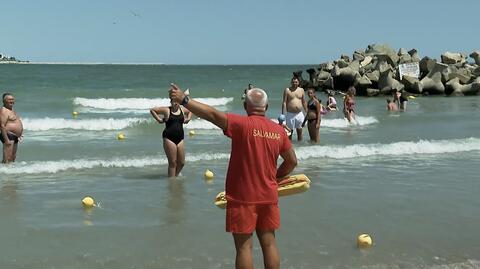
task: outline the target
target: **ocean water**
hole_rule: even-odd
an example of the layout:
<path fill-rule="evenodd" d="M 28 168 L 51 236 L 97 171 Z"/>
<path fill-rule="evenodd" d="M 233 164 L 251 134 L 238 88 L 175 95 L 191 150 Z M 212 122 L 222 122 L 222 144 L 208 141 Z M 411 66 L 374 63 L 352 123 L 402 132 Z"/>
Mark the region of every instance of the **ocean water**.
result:
<path fill-rule="evenodd" d="M 280 112 L 282 93 L 293 71 L 305 69 L 311 66 L 199 66 L 123 65 L 0 65 L 0 91 L 11 91 L 16 97 L 15 109 L 23 119 L 25 131 L 15 165 L 0 165 L 0 268 L 233 268 L 235 252 L 231 235 L 225 232 L 225 212 L 213 206 L 214 195 L 223 190 L 231 142 L 212 124 L 197 118 L 185 126 L 186 133 L 193 129 L 197 135 L 185 137 L 187 162 L 180 178 L 167 179 L 166 161 L 161 138 L 162 127 L 151 118 L 148 108 L 169 104 L 167 93 L 170 81 L 190 90 L 192 96 L 223 111 L 243 113 L 241 95 L 248 82 L 267 90 L 270 102 L 268 116 L 275 119 Z M 410 100 L 406 112 L 387 113 L 385 98 L 359 98 L 357 99 L 358 125 L 348 125 L 340 112 L 327 114 L 321 121 L 321 141 L 319 145 L 310 145 L 306 128 L 303 142 L 293 142 L 300 163 L 294 172 L 307 174 L 312 181 L 311 189 L 304 194 L 280 198 L 282 226 L 277 235 L 282 268 L 480 268 L 480 181 L 478 164 L 480 160 L 480 99 L 476 97 L 419 97 Z M 362 233 L 371 234 L 374 247 L 360 250 L 356 248 L 356 237 Z M 84 211 L 80 201 L 86 194 L 94 197 L 99 207 Z M 255 239 L 254 250 L 255 267 L 263 267 L 260 245 Z M 207 168 L 215 173 L 215 179 L 207 181 L 202 176 Z M 120 131 L 127 137 L 123 142 L 115 138 Z M 73 119 L 72 111 L 80 114 Z M 318 94 L 325 101 L 326 95 Z"/>

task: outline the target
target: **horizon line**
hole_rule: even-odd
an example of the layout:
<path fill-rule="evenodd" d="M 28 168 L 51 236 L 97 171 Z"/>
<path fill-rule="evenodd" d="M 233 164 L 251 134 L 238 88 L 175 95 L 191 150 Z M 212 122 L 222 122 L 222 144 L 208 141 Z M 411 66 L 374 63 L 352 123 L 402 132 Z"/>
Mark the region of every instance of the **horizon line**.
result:
<path fill-rule="evenodd" d="M 201 65 L 206 66 L 253 66 L 278 65 L 282 65 L 286 66 L 291 65 L 319 65 L 320 63 L 313 64 L 311 63 L 295 63 L 297 64 L 289 63 L 275 63 L 249 64 L 241 63 L 219 64 L 221 63 L 215 64 L 212 63 L 208 64 L 201 63 L 199 64 L 190 63 L 186 64 L 164 63 L 133 62 L 129 63 L 119 62 L 46 62 L 38 61 L 40 62 L 32 61 L 21 61 L 17 62 L 0 62 L 0 64 L 22 64 L 29 65 L 27 64 L 38 65 L 161 65 L 184 66 L 197 66 Z"/>

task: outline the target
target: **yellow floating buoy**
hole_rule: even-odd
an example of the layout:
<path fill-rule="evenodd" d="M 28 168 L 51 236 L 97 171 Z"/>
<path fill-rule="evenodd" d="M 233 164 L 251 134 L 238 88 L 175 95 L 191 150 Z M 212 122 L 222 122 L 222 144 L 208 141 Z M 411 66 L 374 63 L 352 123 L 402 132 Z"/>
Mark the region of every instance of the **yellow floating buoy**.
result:
<path fill-rule="evenodd" d="M 190 130 L 189 133 L 190 136 L 194 136 L 195 135 L 195 131 L 194 130 Z"/>
<path fill-rule="evenodd" d="M 89 196 L 86 196 L 86 197 L 82 199 L 82 203 L 84 207 L 89 208 L 93 207 L 95 206 L 95 202 L 93 198 Z"/>
<path fill-rule="evenodd" d="M 204 175 L 206 179 L 213 179 L 214 175 L 214 173 L 208 169 L 206 170 Z"/>
<path fill-rule="evenodd" d="M 79 113 L 77 111 L 73 111 L 72 114 L 73 118 L 74 117 L 78 116 Z"/>
<path fill-rule="evenodd" d="M 416 97 L 412 95 L 407 97 L 410 99 L 415 99 Z"/>
<path fill-rule="evenodd" d="M 117 136 L 117 139 L 120 140 L 124 140 L 125 139 L 125 135 L 123 133 L 119 133 Z"/>
<path fill-rule="evenodd" d="M 360 234 L 357 239 L 357 247 L 360 248 L 370 247 L 371 246 L 373 242 L 371 236 L 367 234 Z"/>

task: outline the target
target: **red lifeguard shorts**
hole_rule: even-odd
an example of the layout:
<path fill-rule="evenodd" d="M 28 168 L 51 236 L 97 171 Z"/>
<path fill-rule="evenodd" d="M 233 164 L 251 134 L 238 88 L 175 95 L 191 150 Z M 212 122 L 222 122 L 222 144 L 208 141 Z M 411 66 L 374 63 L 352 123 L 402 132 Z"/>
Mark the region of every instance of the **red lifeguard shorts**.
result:
<path fill-rule="evenodd" d="M 257 230 L 262 231 L 269 231 L 278 229 L 280 226 L 280 212 L 278 204 L 247 204 L 237 203 L 229 201 L 227 204 L 226 215 L 226 231 L 232 233 L 249 234 Z"/>

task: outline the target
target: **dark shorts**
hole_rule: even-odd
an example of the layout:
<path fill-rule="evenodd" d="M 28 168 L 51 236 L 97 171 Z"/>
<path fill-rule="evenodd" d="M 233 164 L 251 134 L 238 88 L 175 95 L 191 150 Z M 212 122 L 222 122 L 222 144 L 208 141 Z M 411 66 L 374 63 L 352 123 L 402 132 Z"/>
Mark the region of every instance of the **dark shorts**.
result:
<path fill-rule="evenodd" d="M 257 230 L 262 231 L 270 231 L 278 229 L 280 226 L 280 212 L 278 204 L 242 204 L 229 201 L 227 204 L 226 221 L 226 231 L 228 232 L 242 234 L 250 234 Z"/>
<path fill-rule="evenodd" d="M 18 144 L 18 138 L 15 134 L 8 132 L 7 131 L 7 136 L 10 141 L 14 141 L 15 144 Z M 0 141 L 3 143 L 5 143 L 3 136 L 0 131 Z"/>

